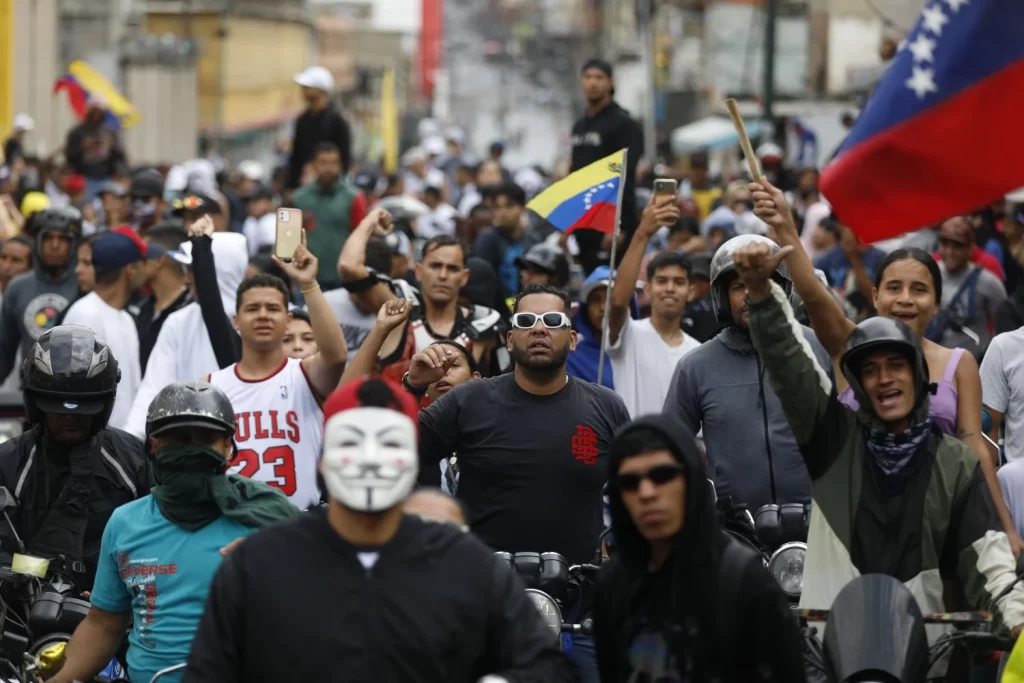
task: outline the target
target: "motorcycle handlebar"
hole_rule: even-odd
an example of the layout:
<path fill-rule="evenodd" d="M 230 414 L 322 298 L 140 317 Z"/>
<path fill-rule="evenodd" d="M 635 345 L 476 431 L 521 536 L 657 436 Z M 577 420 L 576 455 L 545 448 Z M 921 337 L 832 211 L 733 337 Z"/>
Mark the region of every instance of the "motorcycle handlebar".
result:
<path fill-rule="evenodd" d="M 562 631 L 570 633 L 574 635 L 582 635 L 589 636 L 593 634 L 593 620 L 588 618 L 577 624 L 562 624 Z"/>
<path fill-rule="evenodd" d="M 578 565 L 573 565 L 569 567 L 569 574 L 584 573 L 593 573 L 595 574 L 600 571 L 601 567 L 593 564 L 582 564 Z"/>

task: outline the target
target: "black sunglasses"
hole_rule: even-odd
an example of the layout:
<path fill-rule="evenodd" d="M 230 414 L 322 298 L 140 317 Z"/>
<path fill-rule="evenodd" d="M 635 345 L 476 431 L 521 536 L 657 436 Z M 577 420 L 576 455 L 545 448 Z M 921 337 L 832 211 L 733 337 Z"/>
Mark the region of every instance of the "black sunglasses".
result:
<path fill-rule="evenodd" d="M 685 470 L 682 466 L 674 464 L 666 464 L 653 467 L 646 472 L 628 473 L 622 473 L 617 476 L 618 488 L 623 491 L 632 492 L 638 490 L 643 480 L 648 479 L 656 486 L 665 484 L 685 474 Z"/>

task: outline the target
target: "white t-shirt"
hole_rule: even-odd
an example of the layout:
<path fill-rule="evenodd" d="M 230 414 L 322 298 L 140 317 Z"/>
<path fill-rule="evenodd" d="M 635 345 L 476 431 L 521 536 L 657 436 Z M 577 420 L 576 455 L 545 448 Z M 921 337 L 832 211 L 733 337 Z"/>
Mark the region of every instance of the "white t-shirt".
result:
<path fill-rule="evenodd" d="M 989 346 L 980 368 L 983 404 L 1004 414 L 1005 432 L 1005 453 L 1008 461 L 1024 460 L 1024 328 L 997 335 Z"/>
<path fill-rule="evenodd" d="M 272 247 L 276 239 L 276 213 L 272 211 L 259 218 L 248 216 L 243 224 L 243 233 L 247 241 L 250 258 L 256 255 L 261 248 Z"/>
<path fill-rule="evenodd" d="M 236 363 L 210 375 L 207 381 L 223 390 L 232 403 L 237 423 L 235 438 L 238 454 L 227 471 L 264 482 L 281 490 L 299 509 L 304 510 L 319 503 L 320 494 L 317 482 L 318 465 L 323 443 L 323 412 L 299 359 L 286 358 L 278 370 L 263 379 L 255 380 L 240 379 Z"/>
<path fill-rule="evenodd" d="M 126 428 L 131 407 L 142 381 L 138 333 L 135 323 L 127 311 L 117 309 L 109 305 L 95 292 L 91 292 L 74 303 L 68 309 L 62 324 L 80 325 L 92 329 L 97 338 L 109 347 L 118 364 L 121 374 L 113 409 L 108 425 L 120 429 Z"/>
<path fill-rule="evenodd" d="M 629 319 L 623 327 L 615 344 L 609 346 L 607 350 L 612 368 L 615 392 L 620 395 L 633 419 L 649 414 L 662 412 L 664 403 L 676 365 L 684 355 L 700 346 L 700 342 L 683 332 L 683 343 L 674 347 L 667 344 L 652 325 L 650 318 L 639 320 Z"/>

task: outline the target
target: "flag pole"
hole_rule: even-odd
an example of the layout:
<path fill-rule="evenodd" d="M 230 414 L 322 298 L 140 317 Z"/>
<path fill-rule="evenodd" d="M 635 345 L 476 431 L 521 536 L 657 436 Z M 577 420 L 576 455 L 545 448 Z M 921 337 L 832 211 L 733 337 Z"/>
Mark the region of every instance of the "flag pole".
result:
<path fill-rule="evenodd" d="M 609 321 L 612 293 L 615 282 L 615 262 L 617 251 L 617 244 L 620 236 L 621 214 L 626 180 L 628 148 L 623 150 L 622 162 L 616 207 L 613 236 L 610 254 L 609 267 L 609 283 L 606 289 L 606 299 L 602 322 L 601 343 L 597 376 L 597 383 L 602 385 L 604 366 L 604 362 L 609 333 Z"/>

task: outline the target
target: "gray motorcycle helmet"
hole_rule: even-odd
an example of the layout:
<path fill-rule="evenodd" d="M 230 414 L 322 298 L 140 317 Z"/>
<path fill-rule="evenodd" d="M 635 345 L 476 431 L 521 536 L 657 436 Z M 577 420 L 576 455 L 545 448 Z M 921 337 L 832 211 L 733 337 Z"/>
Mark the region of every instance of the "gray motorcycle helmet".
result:
<path fill-rule="evenodd" d="M 741 248 L 758 243 L 767 245 L 773 254 L 780 250 L 780 246 L 765 236 L 748 234 L 731 238 L 721 245 L 712 258 L 710 269 L 711 299 L 713 308 L 719 323 L 733 324 L 731 308 L 727 289 L 735 276 L 734 254 Z M 792 292 L 792 282 L 784 260 L 777 268 L 772 278 L 780 284 L 788 297 Z"/>
<path fill-rule="evenodd" d="M 840 362 L 840 368 L 862 409 L 870 409 L 870 399 L 866 396 L 859 378 L 861 366 L 867 356 L 878 350 L 887 348 L 896 350 L 909 358 L 913 366 L 915 393 L 914 412 L 919 409 L 931 390 L 930 377 L 925 356 L 918 337 L 907 325 L 895 319 L 876 316 L 859 323 L 848 338 Z"/>
<path fill-rule="evenodd" d="M 206 429 L 227 434 L 233 434 L 236 427 L 235 414 L 230 401 L 222 390 L 206 382 L 198 381 L 187 381 L 170 384 L 160 391 L 149 406 L 146 424 L 146 437 L 156 436 L 168 430 L 186 427 Z"/>

